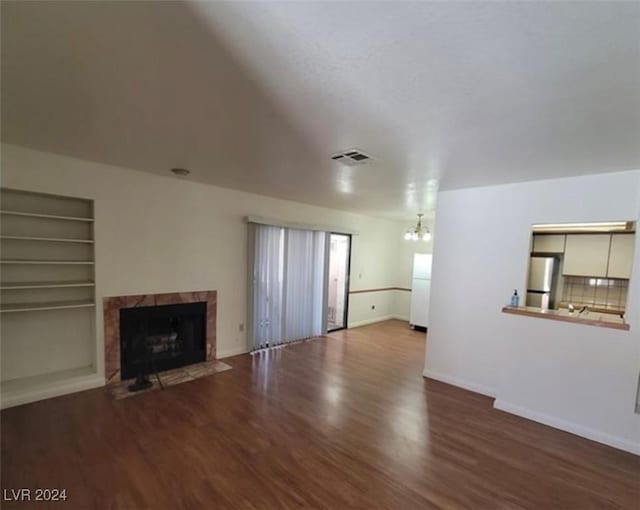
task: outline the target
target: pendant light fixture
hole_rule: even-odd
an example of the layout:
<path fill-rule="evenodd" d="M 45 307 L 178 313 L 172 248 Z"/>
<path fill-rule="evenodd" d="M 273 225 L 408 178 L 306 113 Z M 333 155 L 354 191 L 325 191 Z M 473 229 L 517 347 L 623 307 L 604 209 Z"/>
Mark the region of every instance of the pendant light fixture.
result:
<path fill-rule="evenodd" d="M 419 241 L 420 240 L 425 241 L 429 241 L 431 238 L 431 234 L 428 228 L 422 225 L 422 218 L 423 214 L 417 214 L 418 218 L 417 224 L 407 230 L 404 236 L 405 240 Z"/>

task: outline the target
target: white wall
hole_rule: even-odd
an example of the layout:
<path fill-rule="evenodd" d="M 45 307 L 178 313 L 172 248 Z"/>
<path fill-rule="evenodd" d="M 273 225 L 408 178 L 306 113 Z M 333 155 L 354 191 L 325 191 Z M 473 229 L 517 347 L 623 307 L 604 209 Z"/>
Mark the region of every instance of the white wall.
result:
<path fill-rule="evenodd" d="M 409 321 L 411 302 L 411 294 L 413 263 L 414 253 L 432 253 L 432 241 L 406 241 L 403 237 L 404 233 L 409 226 L 414 225 L 415 221 L 398 222 L 394 234 L 395 238 L 390 241 L 395 243 L 395 248 L 391 251 L 392 259 L 386 262 L 395 268 L 394 285 L 397 289 L 361 294 L 352 294 L 350 298 L 350 310 L 354 311 L 353 322 L 348 323 L 350 327 L 366 324 L 375 321 L 377 317 L 394 318 Z M 359 274 L 352 271 L 351 289 L 363 288 L 358 281 Z M 372 310 L 371 306 L 375 306 L 375 310 Z M 433 228 L 429 225 L 432 232 Z"/>
<path fill-rule="evenodd" d="M 443 192 L 439 194 L 436 221 L 438 235 L 435 239 L 429 338 L 425 363 L 425 375 L 494 396 L 497 407 L 640 454 L 640 416 L 633 412 L 640 365 L 640 249 L 638 235 L 626 316 L 632 330 L 622 331 L 504 314 L 500 311 L 515 287 L 524 296 L 531 225 L 535 223 L 609 220 L 637 220 L 640 215 L 640 171 L 626 172 Z"/>
<path fill-rule="evenodd" d="M 349 298 L 349 312 L 348 327 L 356 327 L 376 322 L 381 319 L 403 318 L 396 315 L 396 299 L 397 291 L 393 290 L 385 290 L 387 291 L 372 292 L 351 294 Z"/>
<path fill-rule="evenodd" d="M 2 144 L 2 187 L 95 199 L 96 291 L 99 304 L 105 296 L 214 289 L 218 291 L 218 322 L 217 337 L 219 357 L 247 351 L 245 333 L 240 331 L 240 324 L 246 324 L 246 226 L 243 219 L 247 214 L 298 222 L 335 226 L 359 231 L 359 235 L 353 237 L 351 268 L 351 289 L 366 289 L 397 286 L 398 263 L 397 252 L 402 243 L 402 225 L 395 222 L 195 183 L 169 176 L 165 177 Z M 351 295 L 349 323 L 353 325 L 392 317 L 396 311 L 394 293 L 367 293 Z M 102 370 L 103 338 L 102 310 L 98 307 L 96 321 L 98 337 L 98 367 Z"/>

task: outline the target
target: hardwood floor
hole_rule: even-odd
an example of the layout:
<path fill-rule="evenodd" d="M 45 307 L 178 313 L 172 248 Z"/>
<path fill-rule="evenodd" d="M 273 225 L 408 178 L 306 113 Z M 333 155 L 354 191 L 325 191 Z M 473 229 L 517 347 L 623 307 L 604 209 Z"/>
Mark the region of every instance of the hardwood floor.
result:
<path fill-rule="evenodd" d="M 116 402 L 103 388 L 2 411 L 2 488 L 66 488 L 68 501 L 51 506 L 74 509 L 197 509 L 345 508 L 388 509 L 462 508 L 481 509 L 576 509 L 639 508 L 640 499 L 640 458 L 493 409 L 491 399 L 437 382 L 423 379 L 424 334 L 411 331 L 404 322 L 392 321 L 332 334 L 328 337 L 253 356 L 246 355 L 225 359 L 234 370 Z M 4 502 L 3 508 L 47 508 L 47 504 Z"/>

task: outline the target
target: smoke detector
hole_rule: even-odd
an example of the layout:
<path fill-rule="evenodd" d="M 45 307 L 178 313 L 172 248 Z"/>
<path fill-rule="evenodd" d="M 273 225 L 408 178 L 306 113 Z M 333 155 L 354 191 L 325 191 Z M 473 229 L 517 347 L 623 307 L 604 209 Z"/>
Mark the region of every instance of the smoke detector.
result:
<path fill-rule="evenodd" d="M 335 154 L 331 156 L 331 159 L 338 162 L 343 164 L 349 166 L 361 165 L 366 163 L 373 158 L 361 151 L 357 149 L 350 149 Z"/>

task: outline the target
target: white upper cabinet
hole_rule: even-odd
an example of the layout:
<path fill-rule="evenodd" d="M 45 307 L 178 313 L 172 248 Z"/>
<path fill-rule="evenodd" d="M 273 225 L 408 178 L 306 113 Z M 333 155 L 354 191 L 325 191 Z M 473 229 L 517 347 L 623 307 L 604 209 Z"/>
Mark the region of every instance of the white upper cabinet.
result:
<path fill-rule="evenodd" d="M 607 277 L 607 271 L 611 234 L 572 234 L 567 236 L 566 240 L 563 270 L 563 275 L 580 276 Z"/>
<path fill-rule="evenodd" d="M 534 235 L 533 248 L 532 252 L 543 253 L 563 253 L 565 249 L 565 235 L 553 234 L 554 235 L 540 234 Z"/>
<path fill-rule="evenodd" d="M 620 278 L 629 279 L 631 276 L 631 272 L 633 260 L 634 244 L 635 236 L 632 234 L 613 234 L 611 238 L 611 243 L 608 272 L 607 276 L 613 278 Z"/>

